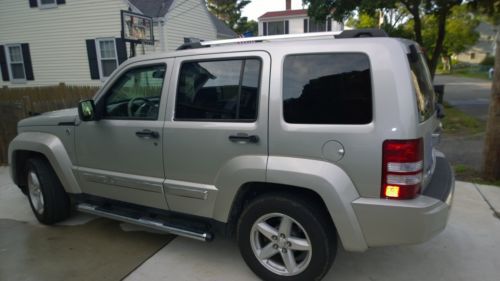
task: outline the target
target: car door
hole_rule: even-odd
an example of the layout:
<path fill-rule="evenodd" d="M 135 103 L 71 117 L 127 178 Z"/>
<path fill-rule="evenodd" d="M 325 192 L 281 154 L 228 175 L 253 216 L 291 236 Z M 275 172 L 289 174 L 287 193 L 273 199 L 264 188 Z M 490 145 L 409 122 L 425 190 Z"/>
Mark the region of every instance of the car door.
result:
<path fill-rule="evenodd" d="M 99 121 L 81 122 L 76 130 L 76 149 L 78 165 L 77 169 L 81 188 L 84 193 L 157 208 L 168 209 L 163 193 L 162 183 L 165 178 L 163 163 L 162 130 L 164 121 L 167 95 L 166 91 L 168 82 L 170 60 L 163 60 L 131 65 L 117 74 L 99 96 L 96 101 L 96 110 L 101 117 Z"/>
<path fill-rule="evenodd" d="M 267 135 L 270 56 L 264 52 L 240 52 L 236 53 L 203 55 L 176 58 L 173 75 L 176 79 L 171 86 L 163 139 L 165 155 L 164 160 L 166 179 L 164 186 L 167 200 L 171 210 L 206 217 L 216 217 L 215 208 L 222 210 L 229 209 L 232 197 L 241 185 L 247 181 L 265 181 L 265 173 L 268 151 Z"/>

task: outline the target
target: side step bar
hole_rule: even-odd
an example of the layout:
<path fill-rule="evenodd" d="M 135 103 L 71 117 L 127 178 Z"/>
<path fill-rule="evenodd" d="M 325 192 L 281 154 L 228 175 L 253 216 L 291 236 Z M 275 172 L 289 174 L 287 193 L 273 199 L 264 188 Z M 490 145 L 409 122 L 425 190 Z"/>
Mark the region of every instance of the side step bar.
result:
<path fill-rule="evenodd" d="M 205 242 L 213 240 L 213 235 L 208 232 L 198 232 L 190 230 L 184 229 L 174 226 L 169 225 L 167 222 L 159 220 L 155 220 L 145 217 L 135 218 L 131 217 L 121 214 L 114 213 L 110 211 L 103 209 L 98 206 L 85 203 L 81 203 L 76 206 L 77 210 L 82 212 L 125 222 L 154 229 L 157 230 L 167 232 L 176 235 L 194 239 Z"/>

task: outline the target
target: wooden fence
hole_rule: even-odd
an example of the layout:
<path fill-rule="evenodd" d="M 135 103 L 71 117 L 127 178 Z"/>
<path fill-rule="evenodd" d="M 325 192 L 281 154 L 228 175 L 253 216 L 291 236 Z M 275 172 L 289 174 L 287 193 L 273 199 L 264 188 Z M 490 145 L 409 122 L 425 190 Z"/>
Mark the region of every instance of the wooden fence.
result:
<path fill-rule="evenodd" d="M 35 114 L 66 108 L 75 107 L 80 100 L 91 98 L 97 90 L 97 87 L 77 86 L 66 86 L 62 84 L 58 86 L 27 88 L 0 88 L 0 165 L 8 163 L 8 145 L 12 139 L 17 135 L 17 121 Z"/>

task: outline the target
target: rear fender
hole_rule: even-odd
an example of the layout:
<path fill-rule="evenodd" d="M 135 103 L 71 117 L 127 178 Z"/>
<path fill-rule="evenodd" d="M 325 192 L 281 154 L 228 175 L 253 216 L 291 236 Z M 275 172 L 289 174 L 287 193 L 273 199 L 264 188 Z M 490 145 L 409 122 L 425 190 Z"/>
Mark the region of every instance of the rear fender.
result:
<path fill-rule="evenodd" d="M 368 248 L 356 215 L 352 206 L 352 202 L 360 197 L 354 185 L 346 173 L 339 167 L 329 162 L 308 159 L 287 157 L 270 156 L 268 160 L 267 175 L 267 182 L 279 184 L 304 187 L 315 192 L 322 198 L 335 225 L 340 239 L 345 249 L 351 251 L 364 251 Z"/>

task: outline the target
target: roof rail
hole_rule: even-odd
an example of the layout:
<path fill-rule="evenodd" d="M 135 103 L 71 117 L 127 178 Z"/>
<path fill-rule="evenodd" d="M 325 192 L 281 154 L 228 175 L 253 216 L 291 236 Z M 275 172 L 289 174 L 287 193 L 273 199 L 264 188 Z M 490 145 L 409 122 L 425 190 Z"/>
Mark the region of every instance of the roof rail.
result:
<path fill-rule="evenodd" d="M 389 36 L 382 30 L 378 29 L 359 29 L 355 30 L 349 30 L 330 32 L 320 32 L 296 34 L 276 35 L 252 37 L 230 39 L 210 41 L 203 41 L 198 39 L 192 38 L 179 47 L 177 50 L 191 49 L 222 45 L 235 44 L 268 42 L 293 39 L 310 38 L 312 39 L 317 38 L 323 38 L 327 37 L 339 39 L 365 37 L 385 37 Z"/>
<path fill-rule="evenodd" d="M 388 37 L 387 33 L 384 30 L 380 29 L 370 28 L 372 29 L 360 29 L 346 30 L 341 33 L 334 38 L 341 39 L 350 38 L 371 37 Z"/>

